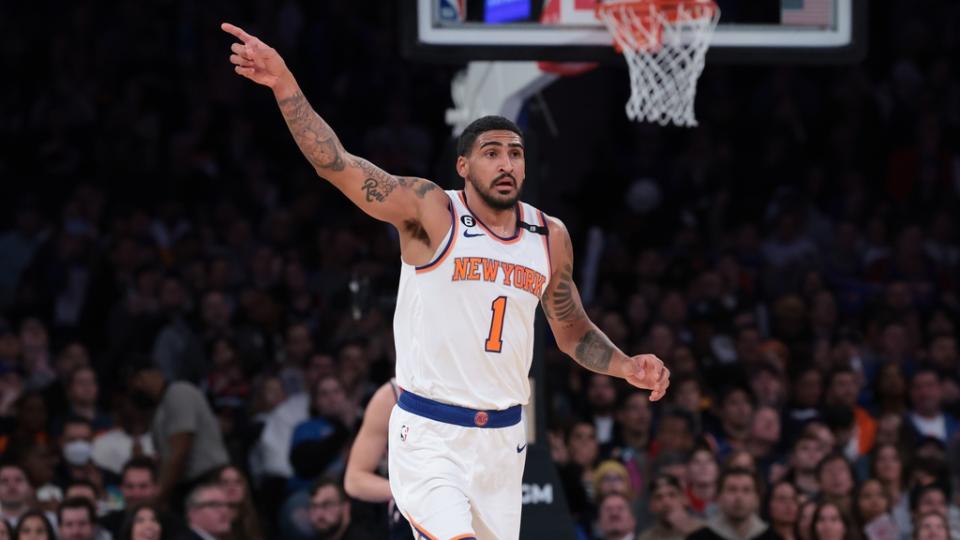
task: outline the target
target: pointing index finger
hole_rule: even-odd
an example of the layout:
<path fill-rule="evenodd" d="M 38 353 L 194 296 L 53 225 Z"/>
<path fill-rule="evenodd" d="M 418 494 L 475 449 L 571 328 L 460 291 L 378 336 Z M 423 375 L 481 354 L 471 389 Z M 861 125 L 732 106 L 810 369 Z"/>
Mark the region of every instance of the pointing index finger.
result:
<path fill-rule="evenodd" d="M 247 33 L 241 28 L 229 23 L 225 22 L 221 24 L 221 29 L 226 32 L 236 37 L 245 43 L 245 44 L 253 39 L 253 37 Z"/>

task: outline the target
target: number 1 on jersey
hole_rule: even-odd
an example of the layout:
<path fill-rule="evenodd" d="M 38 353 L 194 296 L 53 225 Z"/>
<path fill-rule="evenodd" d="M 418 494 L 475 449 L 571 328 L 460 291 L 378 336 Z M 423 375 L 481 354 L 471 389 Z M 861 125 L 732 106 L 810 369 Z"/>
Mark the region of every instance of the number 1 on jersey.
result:
<path fill-rule="evenodd" d="M 491 310 L 493 314 L 489 333 L 485 345 L 486 352 L 493 352 L 500 353 L 502 348 L 502 338 L 503 326 L 507 302 L 507 296 L 498 296 L 492 303 Z"/>

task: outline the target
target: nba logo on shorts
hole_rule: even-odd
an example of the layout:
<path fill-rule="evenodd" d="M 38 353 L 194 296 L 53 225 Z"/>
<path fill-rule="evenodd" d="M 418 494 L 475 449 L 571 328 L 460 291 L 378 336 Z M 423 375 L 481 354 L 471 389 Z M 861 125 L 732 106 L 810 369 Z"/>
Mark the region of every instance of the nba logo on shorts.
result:
<path fill-rule="evenodd" d="M 474 421 L 476 426 L 481 427 L 487 424 L 489 418 L 487 413 L 482 411 L 478 411 L 475 415 Z"/>
<path fill-rule="evenodd" d="M 406 425 L 402 425 L 400 429 L 400 438 L 402 442 L 405 442 L 409 431 L 409 427 Z"/>

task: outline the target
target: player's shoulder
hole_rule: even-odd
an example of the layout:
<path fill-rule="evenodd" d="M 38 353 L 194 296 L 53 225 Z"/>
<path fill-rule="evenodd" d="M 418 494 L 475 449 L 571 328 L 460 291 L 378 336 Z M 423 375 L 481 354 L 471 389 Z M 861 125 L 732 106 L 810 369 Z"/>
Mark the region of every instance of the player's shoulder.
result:
<path fill-rule="evenodd" d="M 556 237 L 561 238 L 570 235 L 564 222 L 557 217 L 549 215 L 542 211 L 543 218 L 548 229 L 549 235 L 552 237 Z"/>

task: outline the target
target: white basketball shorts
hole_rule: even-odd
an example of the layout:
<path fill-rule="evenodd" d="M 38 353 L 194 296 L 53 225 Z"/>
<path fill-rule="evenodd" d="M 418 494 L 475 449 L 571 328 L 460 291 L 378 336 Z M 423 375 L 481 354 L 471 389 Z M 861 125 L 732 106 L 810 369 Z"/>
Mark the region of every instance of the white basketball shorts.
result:
<path fill-rule="evenodd" d="M 521 513 L 521 484 L 526 455 L 526 436 L 519 406 L 503 411 L 479 411 L 448 405 L 403 392 L 390 417 L 388 447 L 388 470 L 391 489 L 397 505 L 411 524 L 416 539 L 441 540 L 476 538 L 480 540 L 513 540 L 519 537 Z"/>

